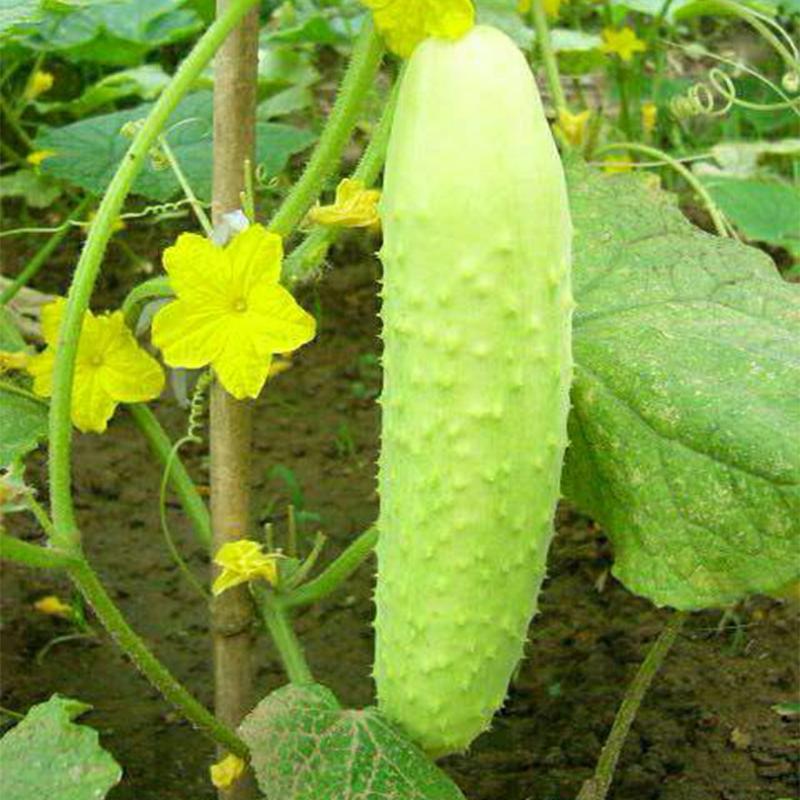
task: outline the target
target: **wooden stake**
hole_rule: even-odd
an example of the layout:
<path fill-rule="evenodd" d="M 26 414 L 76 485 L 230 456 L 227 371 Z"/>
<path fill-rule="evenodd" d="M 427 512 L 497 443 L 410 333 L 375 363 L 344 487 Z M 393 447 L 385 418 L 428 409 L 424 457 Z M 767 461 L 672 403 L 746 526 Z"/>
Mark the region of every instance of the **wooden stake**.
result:
<path fill-rule="evenodd" d="M 212 218 L 216 225 L 224 213 L 241 207 L 240 194 L 244 188 L 244 164 L 248 160 L 252 163 L 254 154 L 259 10 L 257 5 L 231 33 L 217 54 L 214 67 L 213 187 Z M 211 390 L 211 503 L 214 553 L 226 542 L 248 537 L 251 530 L 250 493 L 251 409 L 249 402 L 235 400 L 216 382 Z M 218 718 L 234 729 L 254 705 L 253 682 L 253 606 L 247 585 L 227 590 L 212 602 L 212 626 L 215 684 L 215 711 Z M 225 800 L 250 800 L 256 796 L 254 782 L 249 777 L 240 779 L 229 789 L 218 793 Z M 217 0 L 217 15 L 223 12 L 230 0 Z"/>

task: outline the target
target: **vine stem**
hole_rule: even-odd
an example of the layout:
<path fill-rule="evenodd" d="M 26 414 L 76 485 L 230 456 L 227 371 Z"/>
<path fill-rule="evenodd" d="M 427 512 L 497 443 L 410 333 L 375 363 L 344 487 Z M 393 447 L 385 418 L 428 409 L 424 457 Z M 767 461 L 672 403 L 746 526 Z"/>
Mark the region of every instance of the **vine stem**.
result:
<path fill-rule="evenodd" d="M 0 560 L 12 561 L 36 568 L 51 569 L 65 569 L 76 564 L 77 559 L 71 555 L 52 548 L 43 547 L 16 538 L 7 534 L 0 532 Z"/>
<path fill-rule="evenodd" d="M 261 616 L 275 645 L 290 681 L 295 684 L 305 684 L 313 682 L 313 678 L 302 649 L 284 608 L 277 597 L 268 589 L 258 584 L 253 584 L 251 589 L 261 612 Z"/>
<path fill-rule="evenodd" d="M 284 261 L 282 279 L 290 286 L 294 286 L 311 277 L 325 257 L 330 247 L 341 235 L 341 229 L 333 226 L 317 226 L 290 254 Z M 401 71 L 368 144 L 352 176 L 353 179 L 361 180 L 368 188 L 377 181 L 385 160 L 392 122 L 402 79 Z"/>
<path fill-rule="evenodd" d="M 160 662 L 131 628 L 109 596 L 93 569 L 81 558 L 77 564 L 68 568 L 69 575 L 81 593 L 94 610 L 98 618 L 120 647 L 133 659 L 140 670 L 160 692 L 188 718 L 191 722 L 211 739 L 239 757 L 248 758 L 248 747 L 230 729 L 213 715 L 188 692 Z"/>
<path fill-rule="evenodd" d="M 660 667 L 673 645 L 687 617 L 687 613 L 678 611 L 672 615 L 656 641 L 650 649 L 633 680 L 628 687 L 598 761 L 594 776 L 584 784 L 576 800 L 605 800 L 611 785 L 617 764 L 628 734 L 646 693 Z"/>
<path fill-rule="evenodd" d="M 102 200 L 76 268 L 59 334 L 49 421 L 49 469 L 52 515 L 55 528 L 54 542 L 66 551 L 80 551 L 80 534 L 77 526 L 71 492 L 71 405 L 76 356 L 83 319 L 113 227 L 127 194 L 170 115 L 205 67 L 226 37 L 249 9 L 255 5 L 256 0 L 233 0 L 195 45 L 157 101 L 126 152 Z"/>
<path fill-rule="evenodd" d="M 358 119 L 365 97 L 373 84 L 384 53 L 383 44 L 369 17 L 364 22 L 334 105 L 317 146 L 303 173 L 275 214 L 269 225 L 270 230 L 284 237 L 289 236 L 321 193 L 324 184 L 336 167 Z"/>
<path fill-rule="evenodd" d="M 59 226 L 46 242 L 41 246 L 15 278 L 6 286 L 0 294 L 0 306 L 6 305 L 13 299 L 23 286 L 27 285 L 38 273 L 45 264 L 50 256 L 61 243 L 67 233 L 71 228 L 71 223 L 79 218 L 92 202 L 92 197 L 87 194 L 78 204 L 69 215 L 62 226 Z"/>
<path fill-rule="evenodd" d="M 202 205 L 196 196 L 180 164 L 171 147 L 168 143 L 165 136 L 159 136 L 159 145 L 197 219 L 207 236 L 211 238 L 213 234 L 213 228 L 209 219 L 204 210 Z"/>
<path fill-rule="evenodd" d="M 543 0 L 532 0 L 531 11 L 538 44 L 542 58 L 548 84 L 557 116 L 562 111 L 567 109 L 566 99 L 561 82 L 556 56 L 553 48 Z"/>
<path fill-rule="evenodd" d="M 697 178 L 679 161 L 660 149 L 633 142 L 609 143 L 598 148 L 594 153 L 599 156 L 606 152 L 619 150 L 637 152 L 655 159 L 661 160 L 680 174 L 698 195 L 707 209 L 718 234 L 723 237 L 728 237 L 732 235 L 725 219 L 707 190 Z"/>
<path fill-rule="evenodd" d="M 370 554 L 374 548 L 378 538 L 378 529 L 374 527 L 364 532 L 341 553 L 337 559 L 333 562 L 315 578 L 284 595 L 278 595 L 275 602 L 285 609 L 289 609 L 314 603 L 330 594 L 353 573 Z"/>

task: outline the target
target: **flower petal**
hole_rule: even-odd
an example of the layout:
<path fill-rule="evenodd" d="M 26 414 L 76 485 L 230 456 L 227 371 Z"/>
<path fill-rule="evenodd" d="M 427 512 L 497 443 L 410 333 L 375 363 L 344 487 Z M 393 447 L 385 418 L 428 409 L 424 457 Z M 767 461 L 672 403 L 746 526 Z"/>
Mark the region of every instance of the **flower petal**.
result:
<path fill-rule="evenodd" d="M 102 382 L 99 378 L 99 370 L 80 367 L 76 368 L 73 387 L 71 416 L 73 424 L 82 432 L 104 432 L 117 404 L 104 388 Z"/>
<path fill-rule="evenodd" d="M 227 247 L 225 251 L 232 265 L 236 290 L 239 295 L 245 297 L 257 283 L 277 283 L 280 277 L 283 248 L 281 236 L 268 231 L 261 225 L 255 224 L 235 236 Z"/>
<path fill-rule="evenodd" d="M 263 387 L 268 375 L 271 361 L 271 355 L 257 350 L 252 340 L 245 335 L 231 335 L 225 348 L 212 363 L 218 378 L 227 392 L 237 399 L 256 398 Z"/>
<path fill-rule="evenodd" d="M 210 363 L 222 352 L 228 337 L 227 327 L 231 315 L 205 310 L 179 299 L 159 309 L 154 317 L 152 325 L 152 341 L 162 352 L 164 361 L 172 367 L 200 368 Z"/>
<path fill-rule="evenodd" d="M 55 348 L 48 346 L 45 350 L 31 358 L 26 368 L 27 372 L 34 378 L 33 389 L 34 393 L 42 397 L 50 397 L 52 393 L 53 379 L 53 374 L 55 362 Z"/>
<path fill-rule="evenodd" d="M 212 595 L 217 596 L 228 589 L 248 581 L 248 576 L 240 573 L 225 569 L 217 576 L 212 585 Z"/>
<path fill-rule="evenodd" d="M 203 305 L 208 308 L 210 304 L 221 307 L 227 305 L 230 297 L 233 274 L 231 262 L 224 250 L 201 235 L 190 233 L 184 233 L 179 236 L 175 244 L 163 252 L 163 264 L 169 276 L 171 288 L 179 298 Z"/>
<path fill-rule="evenodd" d="M 291 293 L 279 285 L 269 286 L 260 285 L 253 290 L 248 298 L 249 308 L 247 315 L 256 347 L 262 354 L 291 352 L 314 338 L 316 331 L 316 320 L 298 305 Z"/>
<path fill-rule="evenodd" d="M 106 319 L 107 325 L 106 349 L 103 366 L 99 371 L 102 382 L 109 395 L 119 402 L 141 402 L 153 399 L 161 393 L 164 385 L 164 373 L 159 363 L 138 345 L 133 335 L 126 326 L 121 312 L 115 312 Z"/>
<path fill-rule="evenodd" d="M 66 308 L 66 298 L 60 297 L 55 300 L 41 307 L 41 327 L 43 338 L 48 345 L 55 346 L 57 343 L 60 325 Z"/>

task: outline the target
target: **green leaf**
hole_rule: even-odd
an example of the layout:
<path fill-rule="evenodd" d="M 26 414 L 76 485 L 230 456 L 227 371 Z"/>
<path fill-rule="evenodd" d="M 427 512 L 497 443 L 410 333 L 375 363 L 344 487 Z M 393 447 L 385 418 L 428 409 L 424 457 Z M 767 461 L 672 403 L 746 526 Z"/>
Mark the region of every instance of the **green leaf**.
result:
<path fill-rule="evenodd" d="M 31 394 L 22 381 L 15 382 L 4 377 L 0 379 L 0 468 L 7 468 L 37 447 L 39 442 L 48 436 L 48 406 L 45 401 Z M 0 307 L 0 351 L 16 352 L 25 349 L 25 342 L 13 323 L 6 309 Z"/>
<path fill-rule="evenodd" d="M 478 23 L 496 27 L 505 33 L 521 48 L 526 50 L 531 48 L 534 37 L 533 31 L 525 22 L 517 9 L 517 0 L 476 0 L 476 18 Z"/>
<path fill-rule="evenodd" d="M 661 605 L 695 609 L 732 603 L 751 593 L 773 591 L 800 577 L 800 402 L 800 287 L 783 282 L 768 256 L 755 249 L 698 231 L 684 218 L 671 197 L 637 175 L 606 176 L 576 162 L 567 169 L 575 228 L 574 289 L 578 306 L 574 321 L 575 370 L 568 456 L 562 481 L 565 494 L 604 526 L 615 552 L 614 574 L 630 589 Z"/>
<path fill-rule="evenodd" d="M 318 685 L 297 686 L 291 685 L 277 690 L 261 701 L 240 727 L 239 733 L 250 748 L 253 766 L 260 788 L 267 796 L 287 800 L 443 800 L 464 800 L 462 793 L 418 748 L 407 740 L 372 707 L 359 711 L 341 709 L 333 694 L 325 687 Z"/>
<path fill-rule="evenodd" d="M 23 44 L 33 49 L 57 53 L 73 60 L 97 62 L 105 65 L 132 66 L 138 64 L 149 51 L 184 39 L 196 33 L 202 27 L 202 21 L 194 11 L 182 8 L 173 0 L 112 0 L 108 2 L 74 5 L 46 3 L 44 14 L 35 23 L 27 26 Z"/>
<path fill-rule="evenodd" d="M 13 197 L 21 197 L 30 208 L 48 208 L 61 194 L 61 189 L 56 182 L 47 176 L 30 169 L 22 169 L 10 174 L 0 176 L 0 198 Z"/>
<path fill-rule="evenodd" d="M 760 178 L 735 178 L 722 175 L 703 175 L 702 181 L 716 203 L 730 220 L 747 239 L 785 247 L 794 253 L 800 253 L 800 190 L 778 179 Z"/>
<path fill-rule="evenodd" d="M 119 131 L 126 123 L 146 117 L 152 104 L 143 104 L 132 109 L 88 118 L 63 127 L 46 129 L 37 138 L 36 148 L 54 150 L 55 154 L 43 163 L 42 170 L 98 195 L 103 193 L 130 143 Z M 192 94 L 183 100 L 170 118 L 166 128 L 168 142 L 198 197 L 204 200 L 210 200 L 212 160 L 212 94 L 204 91 Z M 273 176 L 282 170 L 292 154 L 304 150 L 315 138 L 309 131 L 258 119 L 256 135 L 257 161 L 263 165 L 268 175 Z M 158 168 L 148 162 L 134 184 L 133 191 L 159 202 L 168 201 L 180 193 L 180 186 L 170 168 Z"/>
<path fill-rule="evenodd" d="M 119 782 L 123 771 L 112 757 L 99 744 L 97 732 L 86 726 L 73 724 L 72 720 L 91 708 L 75 700 L 54 695 L 46 702 L 32 707 L 24 719 L 0 740 L 0 763 L 2 767 L 3 800 L 98 800 L 106 796 L 109 790 Z"/>
<path fill-rule="evenodd" d="M 0 0 L 0 42 L 12 37 L 19 32 L 19 28 L 27 23 L 31 23 L 39 19 L 41 15 L 40 0 Z"/>
<path fill-rule="evenodd" d="M 77 117 L 85 116 L 100 107 L 118 100 L 135 97 L 145 100 L 154 100 L 169 82 L 170 76 L 162 70 L 160 66 L 153 64 L 143 64 L 141 66 L 119 71 L 106 76 L 85 90 L 79 97 L 65 102 L 47 103 L 37 102 L 36 107 L 42 114 L 54 111 L 67 111 Z"/>

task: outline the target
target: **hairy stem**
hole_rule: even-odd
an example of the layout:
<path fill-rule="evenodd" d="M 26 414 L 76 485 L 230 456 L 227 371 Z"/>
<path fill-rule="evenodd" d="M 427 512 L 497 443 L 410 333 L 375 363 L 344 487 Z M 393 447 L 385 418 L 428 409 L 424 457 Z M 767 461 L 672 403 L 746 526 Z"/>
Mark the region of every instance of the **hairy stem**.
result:
<path fill-rule="evenodd" d="M 598 761 L 594 777 L 586 781 L 579 794 L 577 800 L 605 800 L 611 785 L 618 761 L 629 732 L 644 697 L 652 681 L 674 643 L 687 617 L 686 612 L 675 612 L 651 648 L 633 680 L 628 687 Z"/>
<path fill-rule="evenodd" d="M 313 682 L 313 677 L 306 661 L 300 644 L 292 628 L 284 606 L 270 590 L 258 584 L 253 584 L 252 589 L 260 610 L 262 618 L 277 649 L 287 675 L 292 683 L 303 684 Z"/>
<path fill-rule="evenodd" d="M 289 236 L 321 193 L 325 182 L 335 170 L 361 111 L 365 97 L 373 85 L 384 51 L 382 41 L 375 31 L 372 22 L 369 18 L 364 23 L 334 105 L 316 148 L 302 175 L 283 202 L 270 222 L 269 229 L 285 237 Z"/>
<path fill-rule="evenodd" d="M 532 17 L 536 34 L 536 39 L 542 59 L 553 104 L 557 115 L 567 108 L 566 100 L 560 78 L 556 55 L 553 48 L 543 0 L 532 0 L 531 9 Z"/>
<path fill-rule="evenodd" d="M 20 540 L 7 534 L 0 532 L 0 560 L 12 561 L 36 568 L 51 569 L 66 569 L 76 564 L 78 560 L 73 556 L 53 548 L 44 547 Z"/>
<path fill-rule="evenodd" d="M 180 710 L 186 718 L 208 737 L 236 755 L 246 759 L 248 752 L 246 745 L 225 725 L 200 704 L 152 653 L 129 625 L 111 599 L 95 573 L 86 561 L 81 560 L 69 569 L 69 575 L 86 600 L 91 605 L 100 621 L 117 643 L 134 661 L 140 670 L 165 698 Z"/>
<path fill-rule="evenodd" d="M 282 607 L 288 609 L 311 604 L 327 596 L 335 590 L 363 563 L 373 550 L 378 538 L 378 529 L 374 526 L 362 534 L 353 542 L 318 576 L 283 596 L 279 596 L 278 601 Z"/>

